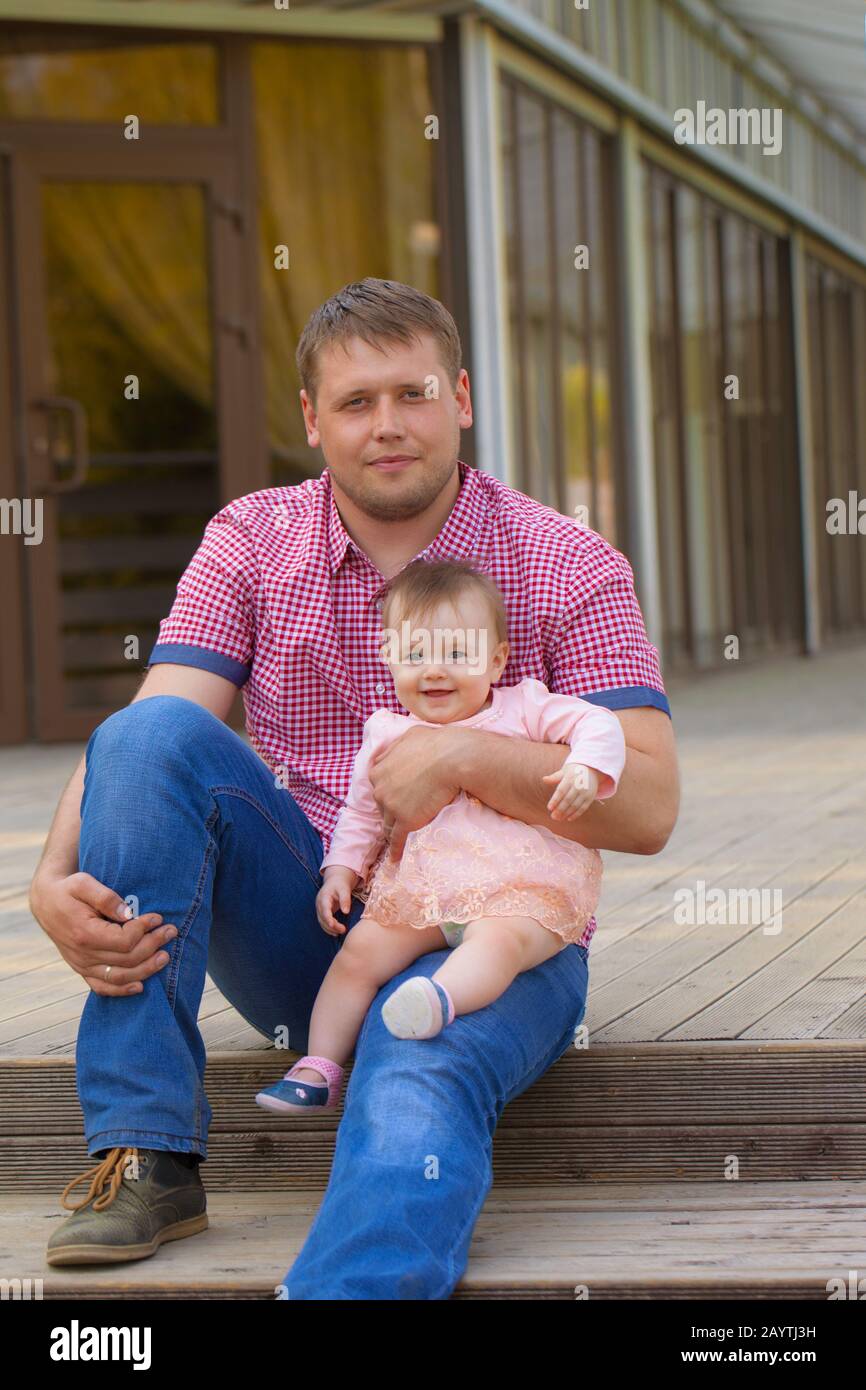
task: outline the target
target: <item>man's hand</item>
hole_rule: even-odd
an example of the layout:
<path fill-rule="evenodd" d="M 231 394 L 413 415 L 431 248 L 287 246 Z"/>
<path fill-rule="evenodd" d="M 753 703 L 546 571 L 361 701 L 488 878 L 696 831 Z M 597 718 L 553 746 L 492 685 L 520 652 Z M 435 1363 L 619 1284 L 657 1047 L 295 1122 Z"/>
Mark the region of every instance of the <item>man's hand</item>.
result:
<path fill-rule="evenodd" d="M 391 860 L 400 860 L 407 835 L 432 821 L 441 809 L 453 800 L 460 790 L 460 759 L 468 730 L 417 726 L 408 730 L 370 761 L 369 776 L 374 796 L 382 811 L 385 832 L 390 841 Z"/>
<path fill-rule="evenodd" d="M 462 790 L 501 813 L 531 824 L 546 824 L 557 833 L 590 847 L 639 854 L 656 854 L 665 845 L 676 821 L 679 805 L 679 777 L 671 720 L 665 712 L 647 706 L 614 711 L 623 727 L 627 752 L 626 763 L 616 797 L 590 806 L 574 821 L 554 818 L 548 810 L 545 774 L 561 770 L 569 750 L 562 745 L 536 742 L 474 728 L 413 727 L 370 762 L 370 780 L 391 844 L 391 858 L 400 859 L 407 834 L 429 823 Z"/>
<path fill-rule="evenodd" d="M 156 912 L 128 919 L 129 908 L 116 891 L 77 869 L 81 805 L 86 761 L 83 756 L 61 797 L 39 865 L 31 883 L 29 903 L 33 915 L 70 966 L 83 977 L 95 993 L 112 997 L 142 992 L 142 981 L 164 967 L 170 959 L 160 948 L 178 932 Z M 229 716 L 238 689 L 225 678 L 199 669 L 166 663 L 151 667 L 131 703 L 157 695 L 174 695 L 197 702 L 225 721 Z M 105 977 L 106 966 L 112 966 L 108 982 Z"/>
<path fill-rule="evenodd" d="M 161 914 L 150 913 L 129 919 L 132 908 L 114 892 L 86 873 L 77 872 L 67 876 L 36 875 L 30 893 L 30 910 L 69 965 L 82 976 L 95 994 L 118 996 L 142 992 L 144 980 L 163 968 L 171 957 L 157 949 L 178 935 L 174 924 L 163 925 Z M 112 967 L 108 982 L 105 977 L 106 965 Z"/>

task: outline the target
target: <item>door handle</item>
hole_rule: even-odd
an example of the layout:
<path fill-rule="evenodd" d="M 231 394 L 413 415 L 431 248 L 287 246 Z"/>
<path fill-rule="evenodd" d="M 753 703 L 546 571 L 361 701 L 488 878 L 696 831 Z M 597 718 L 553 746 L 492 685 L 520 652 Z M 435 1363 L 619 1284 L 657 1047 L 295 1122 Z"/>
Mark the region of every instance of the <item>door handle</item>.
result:
<path fill-rule="evenodd" d="M 33 443 L 38 452 L 48 454 L 52 469 L 47 480 L 42 485 L 42 490 L 48 492 L 67 492 L 75 490 L 86 482 L 90 461 L 86 412 L 81 402 L 75 398 L 63 396 L 51 396 L 35 399 L 31 403 L 31 409 L 48 413 L 59 410 L 67 411 L 72 419 L 73 463 L 72 475 L 65 479 L 58 479 L 53 476 L 53 459 L 50 429 L 47 438 L 38 439 Z"/>

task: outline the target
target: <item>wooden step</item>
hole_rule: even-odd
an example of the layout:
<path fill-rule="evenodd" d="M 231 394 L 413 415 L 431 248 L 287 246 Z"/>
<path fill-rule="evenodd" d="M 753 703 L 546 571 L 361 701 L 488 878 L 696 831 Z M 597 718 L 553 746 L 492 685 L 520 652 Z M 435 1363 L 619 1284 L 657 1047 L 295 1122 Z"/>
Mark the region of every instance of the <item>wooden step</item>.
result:
<path fill-rule="evenodd" d="M 476 1226 L 466 1273 L 452 1297 L 477 1300 L 672 1299 L 828 1299 L 828 1280 L 848 1287 L 851 1270 L 866 1273 L 866 1181 L 757 1183 L 716 1181 L 712 1183 L 572 1184 L 492 1189 Z M 56 1202 L 34 1191 L 0 1197 L 0 1278 L 41 1279 L 44 1299 L 272 1299 L 304 1240 L 321 1199 L 322 1192 L 209 1193 L 209 1228 L 201 1234 L 163 1246 L 153 1258 L 124 1265 L 53 1269 L 44 1262 L 45 1242 L 65 1214 Z"/>
<path fill-rule="evenodd" d="M 507 1106 L 494 1138 L 494 1174 L 498 1186 L 572 1182 L 717 1181 L 730 1155 L 737 1156 L 741 1181 L 866 1179 L 866 1042 L 809 1041 L 802 1043 L 697 1043 L 609 1045 L 567 1052 L 528 1092 Z M 339 1116 L 284 1119 L 268 1115 L 253 1103 L 254 1092 L 283 1073 L 298 1054 L 270 1051 L 208 1055 L 206 1085 L 214 1114 L 205 1173 L 211 1192 L 316 1189 L 327 1183 Z M 69 1058 L 41 1058 L 0 1060 L 0 1190 L 58 1193 L 72 1177 L 93 1165 L 84 1145 L 73 1063 Z"/>

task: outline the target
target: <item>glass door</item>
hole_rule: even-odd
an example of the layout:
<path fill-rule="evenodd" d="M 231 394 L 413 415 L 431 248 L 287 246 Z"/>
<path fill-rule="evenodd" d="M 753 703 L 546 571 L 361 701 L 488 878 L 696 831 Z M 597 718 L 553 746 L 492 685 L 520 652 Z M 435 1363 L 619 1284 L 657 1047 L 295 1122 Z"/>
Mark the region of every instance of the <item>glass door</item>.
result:
<path fill-rule="evenodd" d="M 63 155 L 26 152 L 18 162 L 13 186 L 15 255 L 19 293 L 20 403 L 27 493 L 42 508 L 42 541 L 29 547 L 26 559 L 34 735 L 41 739 L 81 738 L 134 695 L 162 618 L 171 606 L 178 578 L 198 544 L 205 524 L 223 502 L 247 490 L 225 465 L 226 434 L 241 438 L 245 340 L 236 305 L 229 305 L 241 245 L 229 218 L 219 217 L 229 201 L 217 169 L 169 167 L 164 174 L 129 177 L 127 165 L 71 149 Z"/>

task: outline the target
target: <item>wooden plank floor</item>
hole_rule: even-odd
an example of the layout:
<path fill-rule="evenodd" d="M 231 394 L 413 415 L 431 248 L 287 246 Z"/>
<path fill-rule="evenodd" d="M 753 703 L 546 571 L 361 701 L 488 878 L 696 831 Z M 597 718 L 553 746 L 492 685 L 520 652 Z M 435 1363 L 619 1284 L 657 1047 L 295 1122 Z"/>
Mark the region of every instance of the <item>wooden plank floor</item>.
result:
<path fill-rule="evenodd" d="M 669 682 L 683 784 L 681 817 L 668 845 L 657 857 L 605 854 L 605 879 L 598 928 L 590 953 L 590 995 L 586 1021 L 593 1045 L 665 1041 L 861 1040 L 866 1033 L 866 648 L 857 648 Z M 60 791 L 82 753 L 78 745 L 42 745 L 0 751 L 0 1055 L 13 1056 L 73 1055 L 77 1024 L 87 992 L 28 914 L 26 890 Z M 267 1049 L 271 1044 L 244 1021 L 209 981 L 199 1015 L 208 1050 Z M 735 917 L 736 895 L 766 891 L 763 916 L 717 922 L 676 920 L 683 893 L 696 903 L 714 888 L 724 893 L 724 916 Z"/>
<path fill-rule="evenodd" d="M 789 1298 L 826 1300 L 831 1279 L 847 1288 L 850 1271 L 866 1268 L 866 1181 L 775 1182 L 698 1182 L 684 1187 L 666 1183 L 554 1185 L 490 1192 L 474 1231 L 467 1268 L 455 1298 L 545 1299 L 604 1298 Z M 322 1191 L 208 1194 L 209 1229 L 192 1237 L 162 1246 L 157 1259 L 122 1265 L 52 1269 L 44 1261 L 45 1243 L 67 1212 L 59 1210 L 56 1198 L 31 1194 L 24 1209 L 18 1196 L 0 1196 L 0 1264 L 6 1277 L 43 1279 L 43 1297 L 110 1298 L 272 1298 L 300 1248 L 321 1201 Z"/>

